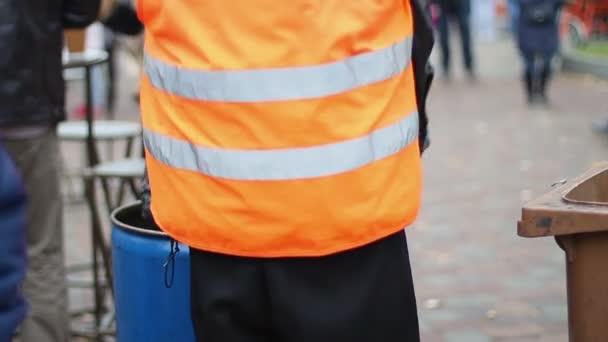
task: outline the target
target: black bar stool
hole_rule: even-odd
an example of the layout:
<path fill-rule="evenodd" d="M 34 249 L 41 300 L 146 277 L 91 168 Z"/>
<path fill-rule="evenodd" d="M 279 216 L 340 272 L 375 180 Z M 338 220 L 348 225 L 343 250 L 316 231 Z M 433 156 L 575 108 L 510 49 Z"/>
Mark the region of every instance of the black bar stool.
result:
<path fill-rule="evenodd" d="M 92 284 L 84 287 L 92 287 L 94 296 L 94 305 L 92 311 L 94 315 L 94 326 L 86 329 L 73 329 L 72 334 L 76 336 L 88 337 L 101 342 L 105 335 L 114 335 L 114 331 L 110 327 L 108 320 L 104 320 L 104 315 L 110 313 L 107 307 L 107 294 L 112 299 L 112 278 L 110 249 L 103 233 L 100 214 L 97 205 L 95 179 L 84 172 L 84 193 L 90 213 L 91 237 L 91 263 L 86 265 L 76 265 L 72 268 L 68 267 L 68 273 L 91 269 L 92 275 Z M 114 135 L 127 136 L 127 140 L 140 135 L 141 129 L 138 124 L 130 123 L 118 123 L 110 124 L 94 120 L 91 77 L 93 68 L 108 62 L 109 55 L 103 51 L 86 51 L 81 53 L 71 53 L 64 63 L 64 69 L 84 69 L 85 105 L 85 122 L 65 122 L 58 126 L 58 134 L 61 139 L 69 141 L 81 141 L 85 143 L 86 153 L 86 169 L 92 169 L 100 164 L 100 159 L 97 147 L 97 138 L 106 139 L 113 135 L 107 132 L 120 132 Z M 109 187 L 106 180 L 102 178 L 101 183 L 105 197 L 109 192 Z M 111 125 L 121 126 L 123 129 L 115 130 L 107 129 Z M 91 310 L 85 310 L 85 312 L 73 312 L 72 316 L 78 316 Z M 132 137 L 125 133 L 130 131 Z M 129 142 L 128 147 L 133 143 Z"/>

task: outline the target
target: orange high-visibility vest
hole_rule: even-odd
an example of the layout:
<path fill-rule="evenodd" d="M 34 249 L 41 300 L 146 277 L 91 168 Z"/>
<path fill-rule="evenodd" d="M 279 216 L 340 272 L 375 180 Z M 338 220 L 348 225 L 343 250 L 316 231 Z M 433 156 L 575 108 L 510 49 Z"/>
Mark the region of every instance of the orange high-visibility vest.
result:
<path fill-rule="evenodd" d="M 151 208 L 158 225 L 175 239 L 197 249 L 233 255 L 261 257 L 321 256 L 364 245 L 403 229 L 414 221 L 420 205 L 421 189 L 421 167 L 418 143 L 418 120 L 411 57 L 413 21 L 409 0 L 231 0 L 138 0 L 138 13 L 146 28 L 144 71 L 140 95 L 146 159 L 152 195 Z"/>

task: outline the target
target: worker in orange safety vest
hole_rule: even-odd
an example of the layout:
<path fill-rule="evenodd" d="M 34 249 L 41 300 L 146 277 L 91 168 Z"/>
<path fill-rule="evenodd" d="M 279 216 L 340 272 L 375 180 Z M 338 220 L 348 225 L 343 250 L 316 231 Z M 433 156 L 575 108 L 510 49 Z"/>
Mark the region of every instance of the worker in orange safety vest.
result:
<path fill-rule="evenodd" d="M 412 225 L 419 209 L 422 188 L 421 151 L 427 144 L 425 102 L 432 74 L 427 62 L 433 42 L 429 21 L 417 0 L 293 0 L 287 1 L 245 0 L 138 0 L 138 14 L 145 27 L 144 73 L 141 84 L 140 97 L 147 170 L 152 196 L 150 209 L 156 223 L 172 238 L 190 247 L 193 324 L 198 341 L 419 341 L 416 305 L 404 228 Z"/>

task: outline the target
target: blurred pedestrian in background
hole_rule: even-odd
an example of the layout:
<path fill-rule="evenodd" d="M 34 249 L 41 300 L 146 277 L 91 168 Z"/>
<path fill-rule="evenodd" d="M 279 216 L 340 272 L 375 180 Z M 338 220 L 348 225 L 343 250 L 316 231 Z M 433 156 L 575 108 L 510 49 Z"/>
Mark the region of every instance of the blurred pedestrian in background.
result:
<path fill-rule="evenodd" d="M 517 36 L 519 49 L 524 62 L 524 70 L 523 81 L 528 103 L 533 104 L 537 103 L 548 104 L 547 88 L 551 73 L 551 63 L 559 47 L 558 28 L 558 13 L 566 2 L 562 0 L 518 0 L 519 7 Z"/>
<path fill-rule="evenodd" d="M 444 76 L 449 79 L 451 76 L 451 61 L 450 30 L 449 28 L 451 20 L 455 20 L 458 26 L 460 34 L 461 48 L 463 56 L 463 61 L 466 72 L 470 79 L 475 79 L 474 66 L 474 62 L 472 49 L 471 20 L 471 0 L 432 0 L 438 5 L 439 11 L 439 29 L 440 41 L 441 59 Z"/>
<path fill-rule="evenodd" d="M 510 22 L 509 23 L 509 29 L 512 34 L 516 37 L 517 32 L 517 28 L 519 24 L 519 8 L 520 10 L 519 0 L 508 0 L 507 3 Z"/>
<path fill-rule="evenodd" d="M 10 341 L 15 330 L 25 317 L 26 309 L 26 304 L 20 290 L 26 271 L 26 242 L 25 235 L 26 217 L 25 196 L 21 181 L 13 163 L 1 144 L 0 146 L 0 341 Z"/>
<path fill-rule="evenodd" d="M 0 139 L 16 164 L 18 170 L 24 180 L 29 200 L 27 238 L 28 271 L 24 285 L 24 293 L 30 305 L 30 310 L 21 328 L 21 342 L 65 342 L 69 340 L 69 325 L 62 222 L 62 202 L 59 173 L 60 158 L 56 126 L 58 122 L 65 119 L 64 104 L 64 87 L 62 61 L 64 28 L 84 28 L 101 15 L 105 16 L 112 6 L 112 1 L 93 0 L 1 0 L 0 5 L 0 105 Z"/>

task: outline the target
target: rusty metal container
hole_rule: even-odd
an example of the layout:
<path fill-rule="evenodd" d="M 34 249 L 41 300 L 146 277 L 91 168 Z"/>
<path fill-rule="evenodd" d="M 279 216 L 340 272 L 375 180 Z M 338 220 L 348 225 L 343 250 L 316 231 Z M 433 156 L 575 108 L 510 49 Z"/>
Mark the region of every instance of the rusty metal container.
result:
<path fill-rule="evenodd" d="M 608 342 L 608 163 L 600 163 L 573 180 L 561 183 L 544 195 L 524 205 L 521 219 L 518 223 L 518 234 L 523 237 L 555 237 L 558 245 L 565 251 L 566 257 L 569 326 L 569 341 L 574 342 Z"/>

